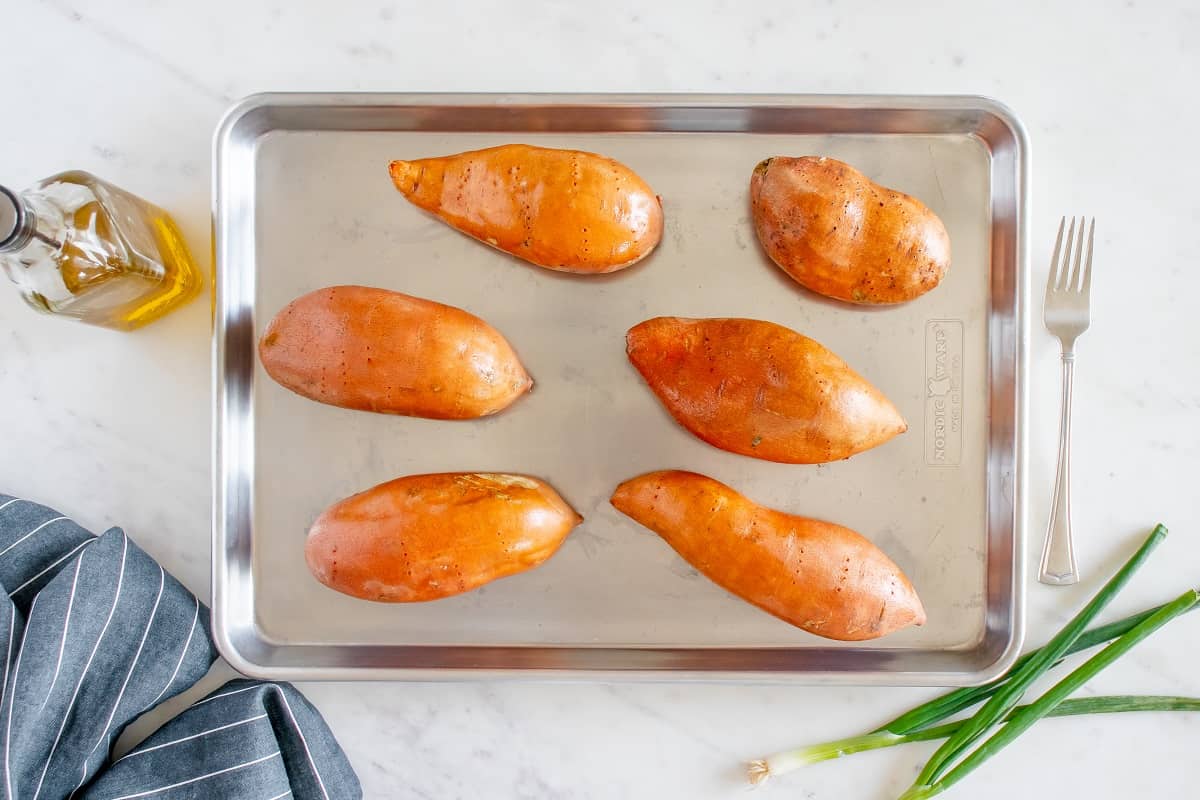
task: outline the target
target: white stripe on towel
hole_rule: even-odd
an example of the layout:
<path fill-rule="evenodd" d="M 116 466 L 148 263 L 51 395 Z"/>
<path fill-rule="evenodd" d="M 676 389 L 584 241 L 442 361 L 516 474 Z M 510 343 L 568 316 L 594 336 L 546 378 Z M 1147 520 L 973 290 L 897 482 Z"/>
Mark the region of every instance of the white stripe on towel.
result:
<path fill-rule="evenodd" d="M 112 607 L 80 675 L 70 701 L 65 710 L 62 721 L 46 760 L 33 796 L 33 800 L 37 800 L 50 764 L 53 759 L 67 722 L 72 715 L 72 711 L 83 683 L 110 624 L 120 598 L 125 570 L 128 545 L 128 538 L 122 531 L 123 547 L 119 575 Z"/>
<path fill-rule="evenodd" d="M 155 620 L 165 583 L 165 572 L 160 564 L 160 586 L 154 603 L 135 655 L 122 684 L 116 700 L 105 723 L 100 735 L 92 749 L 83 761 L 80 781 L 72 792 L 69 799 L 74 797 L 75 793 L 81 788 L 87 777 L 87 767 L 91 757 L 105 740 L 116 713 L 121 703 L 131 677 L 139 661 L 150 630 Z"/>
<path fill-rule="evenodd" d="M 262 688 L 263 684 L 256 684 L 254 685 L 211 696 L 198 701 L 192 704 L 193 707 L 218 699 L 239 693 L 252 690 L 258 688 Z"/>
<path fill-rule="evenodd" d="M 292 712 L 284 691 L 280 688 L 276 686 L 283 701 L 289 717 L 296 729 L 297 733 L 300 737 L 309 763 L 320 787 L 325 800 L 329 800 L 329 796 L 320 774 L 314 761 L 301 728 Z"/>
<path fill-rule="evenodd" d="M 7 647 L 5 654 L 5 662 L 3 680 L 3 684 L 0 688 L 0 698 L 2 698 L 6 695 L 15 626 L 15 613 L 16 609 L 15 604 L 10 602 L 10 629 Z M 2 704 L 2 699 L 0 699 L 0 706 Z"/>
<path fill-rule="evenodd" d="M 15 604 L 10 601 L 10 631 L 8 641 L 8 645 L 5 657 L 5 666 L 3 682 L 3 687 L 0 691 L 0 712 L 3 707 L 3 702 L 2 698 L 7 695 L 7 688 L 11 655 L 15 626 L 15 613 L 16 609 Z M 6 800 L 8 800 L 8 794 L 6 790 Z M 7 767 L 5 770 L 7 782 Z"/>
<path fill-rule="evenodd" d="M 150 708 L 154 707 L 167 691 L 177 676 L 192 640 L 194 632 L 198 619 L 198 598 L 193 595 L 194 605 L 194 615 L 187 639 L 186 639 L 175 667 L 170 677 L 160 692 L 149 705 Z"/>
<path fill-rule="evenodd" d="M 172 784 L 145 791 L 113 798 L 111 800 L 132 800 L 193 783 L 260 763 L 281 755 L 278 750 L 269 755 L 231 767 L 212 772 Z"/>
<path fill-rule="evenodd" d="M 128 753 L 116 762 L 114 764 L 129 758 L 154 751 L 176 744 L 205 736 L 213 733 L 247 724 L 259 720 L 267 718 L 268 714 L 264 713 L 259 715 L 239 721 L 219 726 L 187 736 Z"/>
<path fill-rule="evenodd" d="M 13 710 L 13 703 L 15 702 L 16 690 L 22 656 L 25 650 L 25 641 L 33 620 L 37 602 L 41 595 L 35 595 L 30 609 L 13 673 L 13 679 L 14 691 L 10 696 L 9 708 L 6 725 L 6 734 L 4 738 L 4 765 L 6 800 L 12 800 L 11 774 L 9 759 Z"/>
<path fill-rule="evenodd" d="M 0 551 L 0 556 L 2 556 L 15 547 L 39 531 L 51 524 L 58 521 L 66 520 L 66 516 L 58 516 L 45 521 L 35 528 Z"/>
<path fill-rule="evenodd" d="M 73 603 L 77 588 L 78 579 L 82 562 L 82 555 L 77 563 L 65 616 L 64 623 L 56 665 L 53 676 L 40 709 L 44 709 L 53 691 L 60 673 L 65 647 L 68 635 L 71 615 L 73 608 Z"/>
<path fill-rule="evenodd" d="M 52 569 L 64 561 L 80 549 L 91 542 L 95 541 L 95 537 L 90 537 L 78 545 L 70 551 L 53 562 L 41 571 L 29 579 L 10 593 L 10 596 L 15 595 L 27 587 L 40 578 Z"/>

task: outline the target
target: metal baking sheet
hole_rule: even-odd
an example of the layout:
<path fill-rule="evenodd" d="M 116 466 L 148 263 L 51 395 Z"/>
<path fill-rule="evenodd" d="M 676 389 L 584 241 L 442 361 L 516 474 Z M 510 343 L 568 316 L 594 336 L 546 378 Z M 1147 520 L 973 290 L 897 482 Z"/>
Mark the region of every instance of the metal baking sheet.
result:
<path fill-rule="evenodd" d="M 213 575 L 214 633 L 223 656 L 248 675 L 291 679 L 413 679 L 467 677 L 620 677 L 955 685 L 983 682 L 1012 664 L 1022 642 L 1026 301 L 1025 236 L 1028 144 L 1020 124 L 1001 104 L 975 97 L 762 96 L 507 96 L 334 94 L 255 96 L 232 108 L 216 133 L 215 482 Z M 905 436 L 846 461 L 823 466 L 778 465 L 723 452 L 694 439 L 671 420 L 625 359 L 623 336 L 631 325 L 657 315 L 754 317 L 779 322 L 827 344 L 892 398 L 911 425 Z M 766 505 L 847 525 L 873 539 L 909 574 L 928 611 L 928 624 L 873 642 L 836 644 L 802 632 L 725 593 L 682 562 L 663 542 L 608 506 L 617 482 L 662 467 L 707 473 Z M 537 387 L 506 412 L 479 422 L 439 422 L 343 410 L 308 401 L 274 384 L 258 365 L 254 342 L 280 307 L 308 290 L 344 282 L 384 287 L 463 307 L 489 321 L 513 342 Z M 548 479 L 587 519 L 544 566 L 454 598 L 420 605 L 374 604 L 334 593 L 309 576 L 302 553 L 305 530 L 324 506 L 353 493 L 404 474 L 459 470 L 521 472 Z M 558 274 L 525 264 L 470 240 L 407 203 L 389 184 L 387 163 L 514 141 L 596 151 L 619 159 L 641 174 L 662 195 L 667 227 L 657 252 L 634 268 L 601 278 Z M 793 284 L 760 250 L 749 217 L 747 184 L 753 166 L 767 155 L 831 155 L 925 201 L 946 223 L 953 245 L 953 268 L 936 291 L 903 306 L 870 310 L 822 300 Z"/>

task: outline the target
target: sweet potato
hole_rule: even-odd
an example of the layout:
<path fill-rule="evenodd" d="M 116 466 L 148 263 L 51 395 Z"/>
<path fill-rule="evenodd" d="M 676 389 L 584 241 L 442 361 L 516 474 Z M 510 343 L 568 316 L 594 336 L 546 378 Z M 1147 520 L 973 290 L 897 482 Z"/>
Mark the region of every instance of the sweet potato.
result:
<path fill-rule="evenodd" d="M 340 592 L 368 600 L 390 602 L 416 602 L 432 600 L 466 592 L 491 581 L 538 566 L 552 555 L 582 518 L 545 482 L 518 475 L 479 473 L 447 473 L 401 477 L 336 503 L 319 516 L 309 531 L 304 554 L 311 572 L 321 583 Z"/>
<path fill-rule="evenodd" d="M 388 290 L 357 286 L 335 286 L 311 292 L 290 303 L 269 323 L 259 343 L 259 356 L 268 374 L 281 385 L 312 400 L 346 408 L 437 419 L 463 419 L 481 417 L 504 409 L 532 387 L 532 381 L 504 336 L 484 321 L 458 308 Z"/>
<path fill-rule="evenodd" d="M 408 200 L 469 236 L 541 267 L 576 273 L 605 273 L 628 267 L 648 255 L 662 238 L 663 218 L 660 200 L 638 175 L 616 160 L 586 152 L 512 144 L 437 158 L 391 162 L 389 170 L 394 185 Z"/>
<path fill-rule="evenodd" d="M 882 443 L 908 428 L 898 411 L 884 395 L 820 343 L 775 323 L 745 319 L 693 319 L 662 317 L 640 323 L 627 333 L 627 356 L 677 422 L 699 438 L 721 449 L 770 461 L 790 463 L 821 463 L 843 459 Z"/>
<path fill-rule="evenodd" d="M 920 201 L 908 195 L 877 184 L 848 164 L 829 158 L 807 156 L 799 158 L 774 157 L 760 162 L 753 171 L 750 184 L 754 222 L 758 237 L 770 258 L 798 283 L 815 292 L 841 300 L 863 304 L 892 304 L 911 300 L 937 286 L 950 266 L 950 239 L 940 219 Z"/>
<path fill-rule="evenodd" d="M 847 528 L 762 507 L 716 480 L 692 472 L 664 471 L 646 474 L 619 485 L 610 501 L 620 511 L 658 534 L 682 557 L 720 587 L 799 628 L 830 639 L 849 640 L 877 639 L 905 626 L 925 623 L 925 612 L 914 588 L 898 566 L 866 538 Z"/>

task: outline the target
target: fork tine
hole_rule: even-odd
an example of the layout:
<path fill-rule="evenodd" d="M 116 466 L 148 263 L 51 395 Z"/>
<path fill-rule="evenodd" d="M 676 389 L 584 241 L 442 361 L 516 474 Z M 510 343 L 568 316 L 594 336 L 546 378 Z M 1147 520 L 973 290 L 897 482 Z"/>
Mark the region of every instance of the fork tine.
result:
<path fill-rule="evenodd" d="M 1084 228 L 1087 218 L 1079 217 L 1079 234 L 1073 259 L 1071 273 L 1065 288 L 1070 291 L 1081 291 L 1080 276 L 1083 259 L 1082 254 L 1084 242 Z"/>
<path fill-rule="evenodd" d="M 1083 217 L 1077 218 L 1072 217 L 1072 236 L 1069 238 L 1067 248 L 1064 254 L 1064 270 L 1061 276 L 1062 289 L 1066 291 L 1072 291 L 1078 278 L 1080 259 L 1080 251 L 1083 241 Z"/>
<path fill-rule="evenodd" d="M 1064 230 L 1066 223 L 1065 215 L 1060 222 L 1055 245 L 1048 275 L 1046 292 L 1048 293 L 1054 290 L 1056 282 L 1056 275 L 1058 267 Z"/>
<path fill-rule="evenodd" d="M 1065 290 L 1070 273 L 1071 258 L 1073 246 L 1075 238 L 1075 224 L 1076 220 L 1072 216 L 1068 230 L 1065 245 L 1059 267 L 1056 282 L 1055 289 L 1059 291 Z"/>
<path fill-rule="evenodd" d="M 1092 262 L 1094 238 L 1095 219 L 1093 216 L 1089 229 L 1086 259 L 1082 282 L 1081 291 L 1085 296 L 1089 295 L 1091 282 L 1092 270 Z"/>

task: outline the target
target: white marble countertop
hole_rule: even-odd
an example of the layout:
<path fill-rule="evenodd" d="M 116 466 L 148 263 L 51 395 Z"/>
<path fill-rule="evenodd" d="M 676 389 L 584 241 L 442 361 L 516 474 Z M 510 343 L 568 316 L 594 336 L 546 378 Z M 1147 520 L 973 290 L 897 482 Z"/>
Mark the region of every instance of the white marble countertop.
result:
<path fill-rule="evenodd" d="M 1200 552 L 1194 481 L 1200 462 L 1200 338 L 1189 296 L 1200 291 L 1200 221 L 1194 141 L 1200 118 L 1191 83 L 1200 72 L 1200 13 L 1189 3 L 1103 2 L 1068 10 L 1046 2 L 923 3 L 610 3 L 584 14 L 572 3 L 372 3 L 35 0 L 8 7 L 0 37 L 6 58 L 0 181 L 17 188 L 66 167 L 92 170 L 172 210 L 201 260 L 208 261 L 210 136 L 219 115 L 238 97 L 261 90 L 653 91 L 980 93 L 1002 99 L 1024 119 L 1033 141 L 1033 283 L 1041 287 L 1058 216 L 1083 212 L 1099 218 L 1093 328 L 1082 341 L 1076 377 L 1075 518 L 1086 582 L 1076 588 L 1029 587 L 1029 642 L 1043 642 L 1155 520 L 1167 522 L 1176 534 L 1113 609 L 1125 613 L 1166 599 L 1196 579 Z M 683 685 L 391 684 L 302 685 L 339 736 L 370 798 L 722 798 L 743 796 L 742 761 L 787 746 L 861 731 L 932 695 L 930 690 Z M 0 490 L 55 505 L 95 531 L 118 523 L 204 599 L 209 595 L 210 411 L 209 307 L 203 299 L 138 334 L 118 334 L 36 315 L 0 285 Z M 949 796 L 987 800 L 1033 789 L 1037 796 L 1182 797 L 1195 792 L 1198 721 L 1183 714 L 1046 721 Z M 1159 633 L 1089 686 L 1087 691 L 1199 694 L 1200 620 L 1188 618 Z M 928 749 L 915 745 L 812 768 L 760 791 L 763 797 L 893 798 L 910 782 Z M 1034 324 L 1030 572 L 1047 513 L 1057 421 L 1057 344 Z"/>

